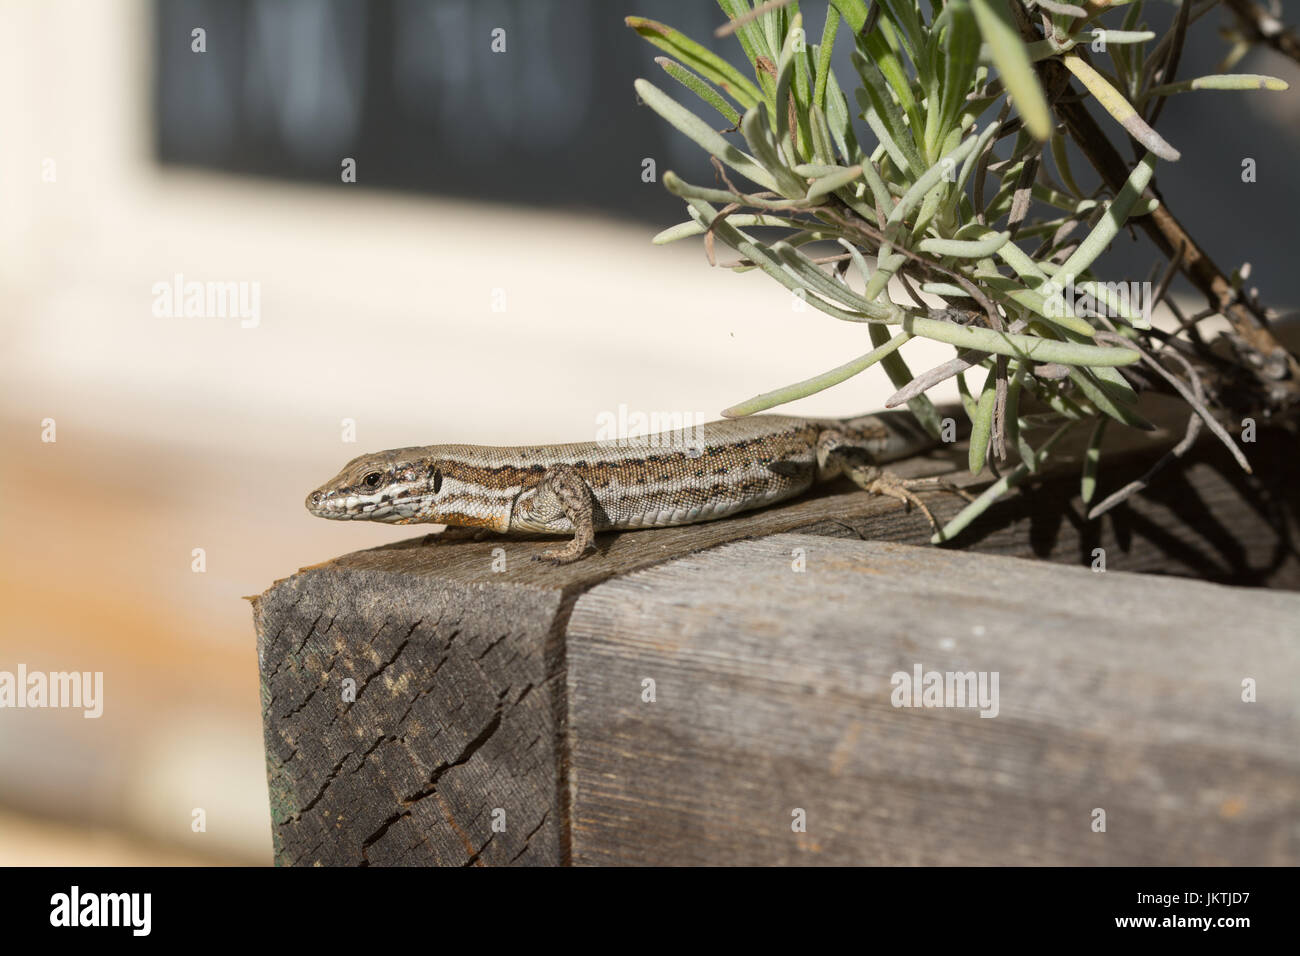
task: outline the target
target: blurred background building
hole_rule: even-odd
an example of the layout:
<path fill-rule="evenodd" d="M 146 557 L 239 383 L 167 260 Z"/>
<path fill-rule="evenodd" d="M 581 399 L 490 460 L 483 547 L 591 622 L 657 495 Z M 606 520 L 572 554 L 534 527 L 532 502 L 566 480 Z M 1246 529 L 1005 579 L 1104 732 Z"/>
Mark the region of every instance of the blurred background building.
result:
<path fill-rule="evenodd" d="M 651 235 L 685 217 L 656 179 L 671 167 L 697 183 L 713 179 L 698 150 L 635 101 L 635 76 L 671 88 L 650 47 L 621 23 L 629 12 L 661 19 L 739 60 L 736 41 L 710 38 L 722 15 L 704 0 L 117 0 L 0 2 L 0 432 L 6 468 L 0 469 L 0 669 L 104 671 L 104 716 L 57 710 L 0 710 L 0 863 L 270 862 L 270 843 L 250 596 L 305 564 L 411 535 L 410 529 L 318 521 L 303 510 L 303 495 L 359 452 L 430 442 L 526 443 L 590 438 L 600 414 L 619 409 L 705 413 L 839 364 L 869 349 L 864 330 L 806 310 L 764 277 L 709 269 L 698 243 L 652 247 Z M 1300 276 L 1292 262 L 1299 191 L 1291 159 L 1299 148 L 1295 95 L 1198 94 L 1171 99 L 1159 127 L 1185 158 L 1160 167 L 1159 184 L 1180 217 L 1225 269 L 1249 259 L 1265 301 L 1286 309 L 1300 301 Z M 258 284 L 258 321 L 158 315 L 156 286 L 184 280 Z M 791 407 L 798 412 L 846 415 L 879 406 L 892 388 L 875 372 Z M 1179 75 L 1209 73 L 1225 48 L 1211 27 L 1217 11 L 1195 29 Z M 1254 52 L 1236 69 L 1300 78 L 1283 58 Z M 1110 260 L 1126 278 L 1144 278 L 1151 254 L 1143 243 L 1138 265 L 1117 249 Z M 1238 171 L 1244 156 L 1259 161 L 1259 182 L 1244 185 Z M 825 2 L 803 5 L 819 30 Z M 842 36 L 837 71 L 852 76 Z M 194 809 L 206 812 L 206 831 L 191 830 Z M 46 419 L 55 422 L 57 442 L 41 441 Z"/>

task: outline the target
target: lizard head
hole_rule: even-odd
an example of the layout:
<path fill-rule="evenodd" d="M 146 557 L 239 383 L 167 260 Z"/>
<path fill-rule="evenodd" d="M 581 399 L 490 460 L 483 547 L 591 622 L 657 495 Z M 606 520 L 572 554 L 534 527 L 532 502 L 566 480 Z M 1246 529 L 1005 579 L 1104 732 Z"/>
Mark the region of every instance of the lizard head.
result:
<path fill-rule="evenodd" d="M 324 518 L 380 521 L 392 523 L 407 523 L 413 520 L 439 521 L 432 508 L 444 484 L 442 463 L 413 453 L 424 449 L 397 449 L 357 457 L 347 463 L 337 475 L 307 496 L 305 506 L 312 514 Z"/>

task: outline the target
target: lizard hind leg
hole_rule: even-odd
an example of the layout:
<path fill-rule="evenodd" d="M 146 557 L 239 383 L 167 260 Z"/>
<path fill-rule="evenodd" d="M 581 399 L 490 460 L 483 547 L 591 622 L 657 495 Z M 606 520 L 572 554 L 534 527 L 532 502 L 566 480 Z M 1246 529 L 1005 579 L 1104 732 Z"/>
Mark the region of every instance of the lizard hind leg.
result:
<path fill-rule="evenodd" d="M 574 536 L 566 547 L 544 551 L 533 559 L 547 561 L 557 564 L 567 564 L 580 560 L 593 545 L 595 533 L 595 500 L 590 488 L 577 470 L 567 465 L 555 465 L 548 469 L 537 489 L 535 503 L 545 502 L 557 507 L 569 520 L 573 528 Z"/>
<path fill-rule="evenodd" d="M 938 489 L 958 495 L 968 501 L 975 501 L 974 497 L 945 478 L 933 477 L 906 479 L 886 470 L 875 464 L 867 450 L 856 445 L 845 436 L 834 432 L 826 432 L 818 440 L 818 461 L 823 470 L 838 469 L 860 487 L 872 494 L 891 497 L 901 501 L 906 509 L 915 505 L 925 516 L 936 532 L 940 526 L 931 511 L 913 489 Z"/>

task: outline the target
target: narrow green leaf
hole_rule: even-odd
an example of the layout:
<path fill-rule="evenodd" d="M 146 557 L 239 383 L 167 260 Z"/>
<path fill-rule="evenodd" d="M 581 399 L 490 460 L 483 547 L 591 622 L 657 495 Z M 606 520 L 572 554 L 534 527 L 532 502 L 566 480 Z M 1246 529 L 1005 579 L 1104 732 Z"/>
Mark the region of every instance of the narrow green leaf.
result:
<path fill-rule="evenodd" d="M 1054 387 L 1054 383 L 1041 383 L 1031 376 L 1026 376 L 1023 383 L 1025 388 L 1039 401 L 1046 405 L 1056 414 L 1065 419 L 1076 421 L 1094 417 L 1099 413 L 1081 396 L 1077 402 Z"/>
<path fill-rule="evenodd" d="M 793 171 L 799 176 L 813 179 L 844 171 L 847 167 L 832 163 L 815 162 L 798 164 L 792 167 Z"/>
<path fill-rule="evenodd" d="M 977 135 L 975 145 L 963 162 L 954 187 L 949 190 L 943 209 L 943 215 L 950 215 L 957 203 L 965 197 L 966 186 L 978 160 L 985 150 L 989 142 L 997 132 L 999 127 L 997 122 L 990 123 Z"/>
<path fill-rule="evenodd" d="M 854 55 L 875 66 L 907 118 L 909 128 L 920 153 L 925 158 L 923 133 L 925 118 L 914 96 L 911 81 L 903 64 L 881 33 L 877 31 L 858 41 L 866 52 L 856 51 Z"/>
<path fill-rule="evenodd" d="M 1256 90 L 1285 91 L 1289 89 L 1289 84 L 1282 79 L 1266 75 L 1252 74 L 1214 74 L 1180 81 L 1155 87 L 1148 91 L 1147 97 L 1163 96 L 1195 90 Z"/>
<path fill-rule="evenodd" d="M 826 118 L 831 135 L 839 148 L 842 160 L 848 164 L 859 163 L 863 158 L 862 151 L 853 132 L 847 101 L 839 87 L 835 75 L 832 71 L 827 76 Z"/>
<path fill-rule="evenodd" d="M 945 239 L 930 237 L 920 240 L 916 247 L 918 251 L 938 256 L 949 256 L 961 258 L 984 258 L 997 252 L 1010 238 L 1010 232 L 995 232 L 982 239 L 975 240 Z"/>
<path fill-rule="evenodd" d="M 916 175 L 919 171 L 920 160 L 919 155 L 913 158 L 904 149 L 909 140 L 898 140 L 888 124 L 882 117 L 872 101 L 871 96 L 864 87 L 858 86 L 854 91 L 860 110 L 860 115 L 867 123 L 879 144 L 879 148 L 872 155 L 873 161 L 882 150 L 890 162 L 905 175 Z M 912 150 L 916 147 L 911 143 Z"/>
<path fill-rule="evenodd" d="M 1023 386 L 1023 379 L 1025 371 L 1025 363 L 1017 362 L 1011 362 L 1014 369 L 1011 380 L 1008 385 L 1005 413 L 1007 438 L 1012 443 L 1018 445 L 1020 439 L 1019 416 L 1019 401 Z"/>
<path fill-rule="evenodd" d="M 664 172 L 662 179 L 664 187 L 673 194 L 685 199 L 701 199 L 711 202 L 730 203 L 740 201 L 736 193 L 727 190 L 696 186 L 685 182 L 672 169 Z M 772 211 L 780 212 L 812 208 L 814 204 L 801 197 L 790 199 L 770 200 L 746 194 L 743 198 L 744 204 Z"/>
<path fill-rule="evenodd" d="M 888 221 L 891 225 L 902 222 L 921 201 L 929 191 L 944 180 L 945 174 L 949 169 L 954 169 L 975 147 L 977 140 L 973 135 L 963 141 L 918 176 L 889 214 Z"/>
<path fill-rule="evenodd" d="M 630 16 L 625 18 L 625 23 L 652 44 L 664 50 L 722 89 L 744 109 L 751 108 L 763 99 L 760 91 L 734 67 L 716 54 L 674 29 L 656 21 L 640 17 Z"/>
<path fill-rule="evenodd" d="M 1110 398 L 1129 406 L 1137 405 L 1138 397 L 1133 388 L 1117 369 L 1113 367 L 1100 366 L 1088 369 L 1089 375 L 1097 379 L 1100 386 Z M 1091 344 L 1095 333 L 1079 334 L 1069 330 L 1062 330 L 1068 340 L 1087 344 Z"/>
<path fill-rule="evenodd" d="M 1107 46 L 1112 45 L 1135 44 L 1155 39 L 1156 33 L 1149 31 L 1111 30 L 1094 29 L 1087 32 L 1085 39 L 1090 43 L 1095 42 L 1100 38 Z"/>
<path fill-rule="evenodd" d="M 966 0 L 954 0 L 943 7 L 943 13 L 949 18 L 944 33 L 944 77 L 940 98 L 940 118 L 939 137 L 946 136 L 964 107 L 966 95 L 970 92 L 973 78 L 978 65 L 980 38 L 970 5 Z"/>
<path fill-rule="evenodd" d="M 690 199 L 689 203 L 700 215 L 706 226 L 713 226 L 714 234 L 724 242 L 754 262 L 756 266 L 791 291 L 804 297 L 807 302 L 820 311 L 842 320 L 856 322 L 900 322 L 904 313 L 898 306 L 872 303 L 870 311 L 854 313 L 843 310 L 823 300 L 818 295 L 809 295 L 808 285 L 800 281 L 771 254 L 768 249 L 735 227 L 726 219 L 718 220 L 716 210 L 704 200 Z"/>
<path fill-rule="evenodd" d="M 733 214 L 727 219 L 736 226 L 763 227 L 780 227 L 794 229 L 803 229 L 809 224 L 805 221 L 769 214 Z M 677 224 L 662 231 L 652 238 L 652 244 L 665 244 L 703 234 L 707 228 L 699 222 L 694 220 Z M 841 234 L 827 225 L 818 231 L 823 234 L 817 238 L 836 238 Z M 702 195 L 695 198 L 707 198 Z"/>
<path fill-rule="evenodd" d="M 809 188 L 806 196 L 807 200 L 816 200 L 826 195 L 861 179 L 863 170 L 862 166 L 855 166 L 845 169 L 838 169 L 815 180 Z"/>
<path fill-rule="evenodd" d="M 730 167 L 767 190 L 777 191 L 777 181 L 750 156 L 734 146 L 702 120 L 665 93 L 644 79 L 637 79 L 634 85 L 642 100 L 664 119 L 711 154 Z"/>
<path fill-rule="evenodd" d="M 1036 315 L 1063 329 L 1090 337 L 1094 330 L 1085 320 L 1072 314 L 1059 295 L 1055 299 L 1049 298 L 1042 293 L 1026 287 L 1014 279 L 998 274 L 979 272 L 976 277 L 990 290 L 996 292 L 1001 299 L 1008 299 L 1030 310 Z"/>
<path fill-rule="evenodd" d="M 747 111 L 741 120 L 741 131 L 758 160 L 775 181 L 777 191 L 788 198 L 802 197 L 806 191 L 807 185 L 787 164 L 779 151 L 775 137 L 762 109 L 755 107 Z"/>
<path fill-rule="evenodd" d="M 980 395 L 972 421 L 972 429 L 969 441 L 968 460 L 969 469 L 972 475 L 977 475 L 984 469 L 991 435 L 995 398 L 996 370 L 990 370 Z"/>
<path fill-rule="evenodd" d="M 768 24 L 775 18 L 767 16 L 756 19 L 751 18 L 735 29 L 734 34 L 739 41 L 749 63 L 753 69 L 759 91 L 759 102 L 770 104 L 774 96 L 775 84 L 774 78 L 767 69 L 759 66 L 760 57 L 774 66 L 778 58 L 779 45 L 773 46 L 768 30 Z M 751 12 L 750 0 L 718 0 L 719 5 L 731 20 L 736 20 Z"/>
<path fill-rule="evenodd" d="M 1129 283 L 1103 283 L 1089 280 L 1075 283 L 1075 289 L 1089 295 L 1109 308 L 1112 314 L 1116 315 L 1128 322 L 1133 328 L 1145 330 L 1150 328 L 1150 318 L 1141 304 L 1140 293 L 1137 300 L 1139 307 L 1134 309 L 1134 297 L 1132 288 L 1126 288 L 1125 294 L 1120 294 L 1119 287 L 1128 287 Z"/>
<path fill-rule="evenodd" d="M 958 298 L 970 298 L 969 292 L 956 284 L 943 282 L 923 282 L 920 287 L 922 292 L 935 295 L 945 299 Z"/>
<path fill-rule="evenodd" d="M 801 157 L 810 158 L 812 154 L 811 114 L 814 110 L 812 99 L 815 67 L 814 50 L 807 42 L 801 27 L 801 35 L 794 51 L 795 74 L 794 91 L 796 130 L 795 152 Z"/>
<path fill-rule="evenodd" d="M 739 41 L 750 63 L 755 65 L 757 56 L 762 55 L 775 62 L 776 52 L 769 47 L 765 32 L 757 21 L 751 19 L 737 28 L 734 34 Z M 748 0 L 718 0 L 718 5 L 730 20 L 736 20 L 752 10 Z"/>
<path fill-rule="evenodd" d="M 833 301 L 837 301 L 843 305 L 869 315 L 882 308 L 880 304 L 864 298 L 845 284 L 836 282 L 805 255 L 784 240 L 778 240 L 770 246 L 770 252 L 790 268 L 807 289 Z"/>
<path fill-rule="evenodd" d="M 919 176 L 926 166 L 902 110 L 891 95 L 887 82 L 875 64 L 855 50 L 852 56 L 852 61 L 864 84 L 856 90 L 864 117 L 901 170 L 908 170 Z M 882 127 L 887 132 L 883 133 L 878 127 Z"/>
<path fill-rule="evenodd" d="M 1084 458 L 1081 482 L 1081 496 L 1083 505 L 1088 505 L 1094 496 L 1097 483 L 1097 477 L 1100 459 L 1100 448 L 1109 418 L 1100 416 L 1092 433 Z"/>
<path fill-rule="evenodd" d="M 772 51 L 772 58 L 774 62 L 778 58 L 785 32 L 785 22 L 786 8 L 777 8 L 767 15 L 759 17 L 754 23 L 758 27 L 765 37 L 768 48 Z"/>
<path fill-rule="evenodd" d="M 830 128 L 826 116 L 821 108 L 813 107 L 809 112 L 810 128 L 814 159 L 820 164 L 835 165 L 836 153 L 834 144 L 831 138 Z"/>
<path fill-rule="evenodd" d="M 928 76 L 932 74 L 931 65 L 926 55 L 926 46 L 927 32 L 920 15 L 919 7 L 916 0 L 877 0 L 888 12 L 888 16 L 880 18 L 879 25 L 880 31 L 887 36 L 893 33 L 891 24 L 896 25 L 901 32 L 900 37 L 920 76 Z"/>
<path fill-rule="evenodd" d="M 865 24 L 869 11 L 869 7 L 865 0 L 832 0 L 833 6 L 845 20 L 855 34 L 861 31 Z"/>
<path fill-rule="evenodd" d="M 1152 152 L 1148 152 L 1132 171 L 1121 189 L 1094 228 L 1060 267 L 1057 273 L 1057 282 L 1070 282 L 1081 274 L 1095 261 L 1118 234 L 1153 176 L 1157 156 Z"/>
<path fill-rule="evenodd" d="M 756 396 L 722 411 L 721 415 L 726 418 L 737 418 L 754 414 L 814 394 L 841 383 L 865 370 L 893 353 L 912 337 L 908 333 L 902 332 L 888 339 L 884 344 L 857 358 L 825 373 L 789 386 Z M 872 325 L 872 329 L 885 327 Z"/>
<path fill-rule="evenodd" d="M 973 503 L 968 505 L 931 537 L 931 543 L 938 544 L 951 540 L 991 507 L 1001 495 L 1023 482 L 1048 456 L 1052 448 L 1074 423 L 1069 421 L 1061 426 L 1041 447 L 1032 453 L 1031 459 L 1023 461 L 982 492 Z"/>
<path fill-rule="evenodd" d="M 906 402 L 908 409 L 932 438 L 938 439 L 941 434 L 941 418 L 932 400 L 922 393 Z M 900 352 L 895 351 L 886 355 L 880 363 L 891 382 L 897 388 L 901 388 L 910 382 L 914 376 Z M 872 341 L 878 348 L 887 344 L 889 333 L 887 327 L 882 324 L 873 324 L 867 327 Z"/>
<path fill-rule="evenodd" d="M 774 108 L 771 125 L 775 132 L 775 142 L 783 149 L 787 149 L 793 162 L 798 162 L 799 157 L 789 143 L 791 110 L 790 104 L 795 73 L 796 47 L 803 36 L 801 15 L 795 14 L 783 44 L 779 59 Z"/>
<path fill-rule="evenodd" d="M 1181 154 L 1150 127 L 1132 105 L 1098 72 L 1089 64 L 1075 53 L 1071 52 L 1062 56 L 1062 63 L 1077 77 L 1108 113 L 1141 144 L 1160 158 L 1176 162 Z"/>
<path fill-rule="evenodd" d="M 1127 405 L 1114 399 L 1110 393 L 1091 375 L 1092 369 L 1069 368 L 1069 376 L 1071 381 L 1098 410 L 1127 425 L 1146 431 L 1154 430 L 1155 426 Z"/>
<path fill-rule="evenodd" d="M 983 281 L 1055 325 L 1083 336 L 1091 336 L 1094 330 L 1088 322 L 1076 316 L 1072 307 L 1063 297 L 1061 286 L 1053 281 L 1034 260 L 1013 242 L 1007 242 L 999 247 L 996 254 L 1001 258 L 1027 283 L 1029 295 L 1023 294 L 1014 282 L 1000 275 L 980 276 Z"/>
<path fill-rule="evenodd" d="M 1026 128 L 1039 141 L 1045 141 L 1050 134 L 1052 125 L 1049 107 L 1025 46 L 1015 26 L 1006 0 L 971 0 L 972 9 L 981 34 L 989 46 L 991 56 L 1000 73 L 1004 87 L 1012 96 Z"/>
<path fill-rule="evenodd" d="M 827 76 L 829 72 L 840 16 L 837 7 L 829 4 L 821 43 L 815 50 L 817 62 L 813 96 L 813 105 L 817 110 L 825 109 L 827 84 Z"/>
<path fill-rule="evenodd" d="M 959 395 L 961 401 L 968 418 L 973 422 L 977 414 L 978 406 L 978 402 L 971 394 L 965 378 L 965 372 L 960 372 L 955 377 Z"/>
<path fill-rule="evenodd" d="M 1054 132 L 1051 138 L 1051 149 L 1058 173 L 1063 183 L 1075 198 L 1081 198 L 1083 193 L 1074 180 L 1067 153 L 1065 136 Z"/>
<path fill-rule="evenodd" d="M 1074 214 L 1085 213 L 1101 204 L 1095 199 L 1079 198 L 1063 193 L 1039 183 L 1034 183 L 1032 187 L 1033 198 L 1046 204 Z M 1009 198 L 1015 182 L 1009 182 L 1006 190 Z"/>
<path fill-rule="evenodd" d="M 734 126 L 739 126 L 740 115 L 712 86 L 685 67 L 667 57 L 656 57 L 656 62 L 671 76 L 718 112 L 725 120 Z"/>
<path fill-rule="evenodd" d="M 1035 362 L 1090 366 L 1119 366 L 1132 364 L 1140 360 L 1140 354 L 1129 349 L 1063 342 L 1017 333 L 1005 332 L 908 315 L 901 320 L 904 330 L 920 336 L 944 342 L 961 348 L 995 353 Z"/>

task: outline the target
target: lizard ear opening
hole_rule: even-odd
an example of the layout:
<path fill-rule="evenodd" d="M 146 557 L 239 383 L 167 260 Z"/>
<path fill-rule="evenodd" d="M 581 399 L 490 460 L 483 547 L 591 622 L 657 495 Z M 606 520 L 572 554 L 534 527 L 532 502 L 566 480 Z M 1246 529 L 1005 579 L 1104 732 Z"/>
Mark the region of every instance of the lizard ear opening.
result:
<path fill-rule="evenodd" d="M 443 477 L 440 469 L 435 467 L 432 472 L 433 483 L 432 485 L 433 493 L 435 494 L 439 493 L 442 486 L 442 481 Z"/>

